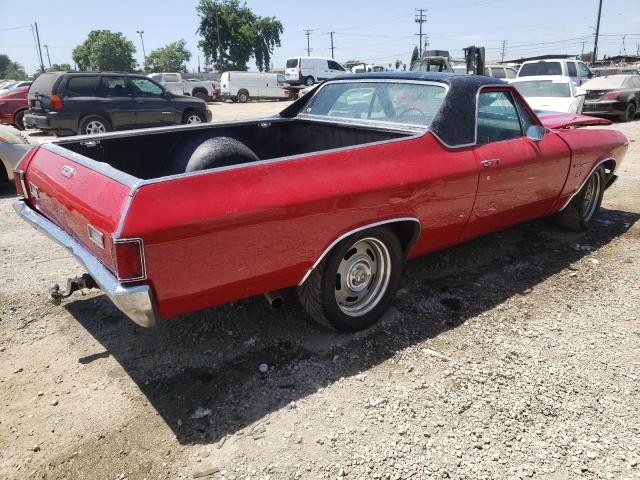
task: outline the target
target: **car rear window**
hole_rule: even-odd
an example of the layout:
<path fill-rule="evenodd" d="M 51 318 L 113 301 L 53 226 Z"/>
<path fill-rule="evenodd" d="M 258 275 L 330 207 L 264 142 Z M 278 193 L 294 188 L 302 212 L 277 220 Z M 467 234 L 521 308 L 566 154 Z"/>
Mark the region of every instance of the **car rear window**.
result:
<path fill-rule="evenodd" d="M 296 58 L 292 58 L 294 59 L 288 59 L 286 63 L 286 68 L 296 68 L 298 65 L 298 59 Z"/>
<path fill-rule="evenodd" d="M 539 62 L 537 63 L 532 63 L 524 64 L 521 68 L 518 75 L 519 77 L 528 76 L 555 75 L 562 75 L 562 70 L 560 62 Z"/>
<path fill-rule="evenodd" d="M 30 87 L 30 91 L 35 93 L 39 93 L 45 95 L 49 95 L 53 93 L 53 88 L 56 82 L 61 75 L 57 73 L 43 73 L 36 78 Z"/>
<path fill-rule="evenodd" d="M 95 94 L 96 86 L 97 86 L 98 76 L 76 76 L 72 77 L 67 80 L 66 88 L 67 92 L 73 95 L 80 96 L 91 96 Z"/>
<path fill-rule="evenodd" d="M 530 80 L 528 81 L 515 82 L 513 84 L 520 94 L 526 98 L 537 98 L 541 97 L 545 98 L 550 97 L 571 97 L 570 82 L 560 82 L 552 80 Z"/>

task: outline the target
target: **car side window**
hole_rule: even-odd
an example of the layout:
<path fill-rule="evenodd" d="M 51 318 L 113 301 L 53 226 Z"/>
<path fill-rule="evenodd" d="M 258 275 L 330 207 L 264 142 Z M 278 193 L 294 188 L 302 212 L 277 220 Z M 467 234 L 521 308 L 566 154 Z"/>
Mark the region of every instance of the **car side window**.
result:
<path fill-rule="evenodd" d="M 84 75 L 71 77 L 68 80 L 65 88 L 69 96 L 94 96 L 98 81 L 98 76 L 89 76 Z"/>
<path fill-rule="evenodd" d="M 134 92 L 137 96 L 158 97 L 163 96 L 163 89 L 159 86 L 150 80 L 146 78 L 136 77 L 131 77 L 130 80 L 133 87 Z"/>
<path fill-rule="evenodd" d="M 513 99 L 510 93 L 506 91 L 481 92 L 478 98 L 477 139 L 477 144 L 485 144 L 495 142 L 508 140 L 522 137 L 522 130 L 517 110 Z"/>
<path fill-rule="evenodd" d="M 328 61 L 329 69 L 335 70 L 339 70 L 340 71 L 344 69 L 337 63 L 338 62 L 333 61 Z"/>
<path fill-rule="evenodd" d="M 577 71 L 575 62 L 567 62 L 568 71 L 568 75 L 571 77 L 576 77 L 577 75 Z"/>
<path fill-rule="evenodd" d="M 520 120 L 522 133 L 526 135 L 529 127 L 535 123 L 532 117 L 528 111 L 524 106 L 521 101 L 514 97 L 514 100 Z"/>
<path fill-rule="evenodd" d="M 578 73 L 580 77 L 588 77 L 592 74 L 591 73 L 589 69 L 584 63 L 578 62 Z"/>
<path fill-rule="evenodd" d="M 131 96 L 131 90 L 127 82 L 125 77 L 107 76 L 103 76 L 98 91 L 99 96 L 110 97 L 114 97 Z"/>

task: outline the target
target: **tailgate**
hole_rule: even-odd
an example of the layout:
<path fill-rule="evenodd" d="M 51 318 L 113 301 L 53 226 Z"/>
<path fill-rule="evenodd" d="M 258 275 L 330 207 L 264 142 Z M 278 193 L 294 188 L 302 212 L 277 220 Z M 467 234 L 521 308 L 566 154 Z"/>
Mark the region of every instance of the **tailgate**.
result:
<path fill-rule="evenodd" d="M 28 165 L 25 174 L 25 182 L 28 193 L 28 202 L 30 206 L 49 219 L 87 248 L 110 271 L 114 271 L 111 243 L 111 235 L 116 232 L 123 211 L 130 192 L 130 187 L 84 165 L 59 154 L 41 147 L 35 153 Z"/>

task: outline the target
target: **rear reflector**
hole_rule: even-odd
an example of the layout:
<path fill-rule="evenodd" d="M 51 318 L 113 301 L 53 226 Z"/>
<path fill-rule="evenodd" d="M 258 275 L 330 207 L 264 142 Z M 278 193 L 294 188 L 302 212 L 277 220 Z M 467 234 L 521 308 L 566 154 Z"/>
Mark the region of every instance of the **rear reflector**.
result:
<path fill-rule="evenodd" d="M 114 239 L 112 242 L 114 265 L 118 280 L 122 282 L 128 282 L 144 280 L 146 277 L 146 272 L 144 258 L 144 251 L 142 239 L 136 238 L 134 239 Z"/>

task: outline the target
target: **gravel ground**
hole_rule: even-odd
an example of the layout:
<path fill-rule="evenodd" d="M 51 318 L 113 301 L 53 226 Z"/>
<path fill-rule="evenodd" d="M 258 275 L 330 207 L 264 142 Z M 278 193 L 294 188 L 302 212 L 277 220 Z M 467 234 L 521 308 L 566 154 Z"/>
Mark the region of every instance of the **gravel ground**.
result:
<path fill-rule="evenodd" d="M 292 292 L 285 292 L 285 308 L 271 312 L 262 298 L 254 298 L 173 319 L 156 330 L 142 330 L 128 321 L 100 293 L 77 294 L 59 307 L 47 303 L 46 284 L 82 272 L 67 253 L 20 221 L 11 209 L 12 191 L 5 188 L 0 199 L 2 263 L 0 273 L 0 477 L 60 479 L 315 479 L 319 478 L 400 479 L 410 478 L 503 479 L 640 478 L 640 269 L 638 261 L 640 225 L 640 121 L 611 126 L 626 133 L 632 142 L 618 182 L 607 192 L 598 223 L 585 235 L 563 233 L 541 220 L 410 262 L 392 310 L 378 326 L 351 336 L 324 331 L 306 319 Z M 280 109 L 284 104 L 226 105 L 230 116 L 250 114 L 252 109 Z"/>

